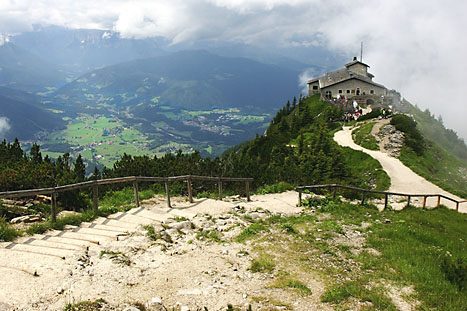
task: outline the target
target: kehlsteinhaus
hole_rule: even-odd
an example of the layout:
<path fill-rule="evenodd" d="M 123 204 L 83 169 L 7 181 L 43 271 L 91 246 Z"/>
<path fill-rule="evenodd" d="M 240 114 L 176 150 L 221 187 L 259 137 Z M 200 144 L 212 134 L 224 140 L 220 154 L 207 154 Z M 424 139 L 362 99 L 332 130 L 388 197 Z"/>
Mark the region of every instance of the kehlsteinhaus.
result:
<path fill-rule="evenodd" d="M 388 91 L 386 87 L 373 81 L 373 75 L 368 72 L 369 65 L 357 60 L 355 56 L 353 61 L 345 65 L 345 68 L 329 72 L 318 78 L 312 79 L 307 82 L 309 89 L 309 95 L 321 94 L 321 98 L 333 99 L 340 98 L 353 99 L 361 103 L 373 104 L 388 100 L 393 97 L 395 91 Z"/>

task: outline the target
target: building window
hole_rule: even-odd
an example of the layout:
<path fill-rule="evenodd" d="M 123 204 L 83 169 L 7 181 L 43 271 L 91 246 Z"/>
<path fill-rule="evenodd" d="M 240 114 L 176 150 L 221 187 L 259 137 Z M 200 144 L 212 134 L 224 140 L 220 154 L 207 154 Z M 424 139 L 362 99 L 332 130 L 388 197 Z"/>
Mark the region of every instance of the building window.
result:
<path fill-rule="evenodd" d="M 317 85 L 313 85 L 313 90 L 318 90 L 318 86 Z"/>
<path fill-rule="evenodd" d="M 339 89 L 338 92 L 339 94 L 343 94 L 343 90 Z"/>
<path fill-rule="evenodd" d="M 331 98 L 332 96 L 332 92 L 330 91 L 326 91 L 326 93 L 325 93 L 327 98 Z"/>
<path fill-rule="evenodd" d="M 360 95 L 360 90 L 358 87 L 356 90 L 356 95 Z"/>
<path fill-rule="evenodd" d="M 374 94 L 374 90 L 370 90 L 370 94 Z"/>
<path fill-rule="evenodd" d="M 349 90 L 348 88 L 346 91 L 347 94 L 350 94 L 351 92 L 350 88 Z"/>

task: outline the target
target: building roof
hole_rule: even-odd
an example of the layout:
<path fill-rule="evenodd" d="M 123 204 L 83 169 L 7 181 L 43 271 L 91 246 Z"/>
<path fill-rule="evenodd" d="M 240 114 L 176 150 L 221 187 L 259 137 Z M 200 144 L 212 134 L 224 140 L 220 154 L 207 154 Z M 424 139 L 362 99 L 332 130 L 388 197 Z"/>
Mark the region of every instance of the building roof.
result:
<path fill-rule="evenodd" d="M 347 68 L 355 64 L 360 64 L 369 68 L 370 68 L 370 66 L 362 62 L 357 60 L 354 60 L 350 62 L 346 64 L 345 63 L 345 67 L 347 67 Z"/>
<path fill-rule="evenodd" d="M 348 63 L 345 68 L 330 72 L 329 72 L 318 78 L 307 81 L 307 84 L 310 84 L 319 81 L 319 86 L 321 89 L 343 82 L 351 79 L 355 79 L 377 86 L 382 88 L 386 88 L 383 85 L 376 83 L 371 79 L 374 75 L 368 76 L 362 75 L 352 71 L 347 68 Z M 357 63 L 359 61 L 355 61 L 348 64 Z"/>

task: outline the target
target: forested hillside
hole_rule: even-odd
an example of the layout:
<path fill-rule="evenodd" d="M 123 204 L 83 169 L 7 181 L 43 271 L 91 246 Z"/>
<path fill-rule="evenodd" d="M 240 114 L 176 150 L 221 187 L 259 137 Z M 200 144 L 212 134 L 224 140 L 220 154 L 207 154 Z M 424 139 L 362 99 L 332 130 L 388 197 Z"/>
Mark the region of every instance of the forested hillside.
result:
<path fill-rule="evenodd" d="M 340 119 L 343 111 L 320 100 L 318 96 L 303 98 L 288 104 L 277 113 L 267 130 L 265 135 L 228 150 L 223 157 L 224 166 L 234 175 L 254 177 L 259 185 L 286 182 L 293 184 L 341 183 L 369 188 L 384 189 L 389 186 L 389 179 L 378 162 L 364 153 L 341 147 L 334 142 L 332 138 L 333 133 L 341 127 L 340 123 L 332 121 Z"/>

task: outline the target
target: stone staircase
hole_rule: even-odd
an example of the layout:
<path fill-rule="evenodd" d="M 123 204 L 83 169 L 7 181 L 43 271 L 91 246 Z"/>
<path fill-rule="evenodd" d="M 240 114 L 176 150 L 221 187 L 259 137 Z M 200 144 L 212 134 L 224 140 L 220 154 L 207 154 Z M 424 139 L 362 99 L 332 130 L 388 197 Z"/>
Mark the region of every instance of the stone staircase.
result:
<path fill-rule="evenodd" d="M 77 226 L 68 225 L 62 231 L 54 230 L 32 236 L 26 236 L 18 238 L 13 242 L 0 242 L 0 271 L 8 270 L 13 277 L 16 272 L 22 274 L 26 273 L 32 276 L 39 276 L 43 273 L 50 273 L 57 269 L 66 269 L 69 265 L 86 251 L 90 251 L 98 253 L 110 245 L 124 240 L 141 226 L 160 223 L 167 219 L 182 216 L 190 219 L 194 217 L 195 213 L 187 211 L 156 206 L 141 206 L 125 212 L 120 212 L 104 217 L 99 217 L 90 222 L 84 222 Z"/>

